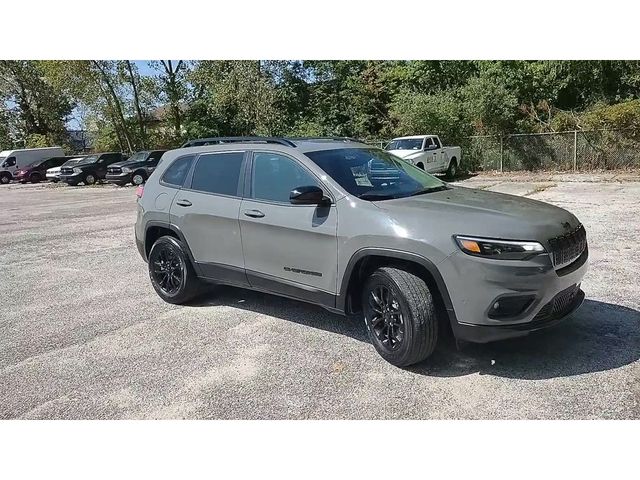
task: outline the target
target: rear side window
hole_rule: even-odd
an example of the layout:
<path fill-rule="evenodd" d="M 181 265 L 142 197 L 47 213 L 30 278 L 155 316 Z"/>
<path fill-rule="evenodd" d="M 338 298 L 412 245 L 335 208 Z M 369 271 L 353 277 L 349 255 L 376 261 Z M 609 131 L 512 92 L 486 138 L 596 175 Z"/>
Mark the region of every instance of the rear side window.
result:
<path fill-rule="evenodd" d="M 188 156 L 181 157 L 174 161 L 165 172 L 162 178 L 162 182 L 175 186 L 180 187 L 183 185 L 192 162 L 195 156 L 190 155 Z"/>
<path fill-rule="evenodd" d="M 438 139 L 435 137 L 433 137 L 433 143 L 437 146 L 435 147 L 440 148 L 441 146 Z"/>
<path fill-rule="evenodd" d="M 244 156 L 244 152 L 224 152 L 226 153 L 206 154 L 200 156 L 194 169 L 191 189 L 210 193 L 234 196 L 238 196 L 238 188 L 242 164 Z"/>

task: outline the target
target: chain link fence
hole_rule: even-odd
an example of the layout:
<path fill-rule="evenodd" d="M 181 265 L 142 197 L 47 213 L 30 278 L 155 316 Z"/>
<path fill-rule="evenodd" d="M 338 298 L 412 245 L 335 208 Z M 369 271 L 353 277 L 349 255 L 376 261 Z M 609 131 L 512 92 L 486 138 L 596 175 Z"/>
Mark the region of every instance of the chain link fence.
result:
<path fill-rule="evenodd" d="M 611 131 L 600 130 L 596 131 L 577 131 L 536 134 L 515 134 L 503 136 L 470 136 L 467 148 L 463 148 L 463 167 L 471 171 L 480 170 L 514 171 L 523 170 L 583 171 L 613 169 L 628 169 L 640 167 L 640 131 Z"/>

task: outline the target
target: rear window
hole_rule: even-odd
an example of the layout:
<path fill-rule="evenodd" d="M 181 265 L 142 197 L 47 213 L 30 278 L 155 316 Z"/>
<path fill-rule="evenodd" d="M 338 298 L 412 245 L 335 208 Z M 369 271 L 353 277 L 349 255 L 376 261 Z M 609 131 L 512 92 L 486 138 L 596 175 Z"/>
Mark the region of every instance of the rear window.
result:
<path fill-rule="evenodd" d="M 191 185 L 192 189 L 205 192 L 233 196 L 238 196 L 238 187 L 244 152 L 224 152 L 226 153 L 205 154 L 200 156 L 194 169 L 193 177 Z"/>
<path fill-rule="evenodd" d="M 180 157 L 169 166 L 162 177 L 163 182 L 171 185 L 181 187 L 184 183 L 194 157 L 192 154 L 188 156 Z"/>

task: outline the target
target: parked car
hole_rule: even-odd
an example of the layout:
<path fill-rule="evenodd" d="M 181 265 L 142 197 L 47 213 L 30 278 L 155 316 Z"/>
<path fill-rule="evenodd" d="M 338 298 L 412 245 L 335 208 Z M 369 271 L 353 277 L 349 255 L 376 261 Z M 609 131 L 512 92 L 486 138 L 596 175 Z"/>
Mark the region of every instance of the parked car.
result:
<path fill-rule="evenodd" d="M 64 150 L 60 147 L 49 147 L 45 148 L 36 148 L 28 149 L 8 150 L 0 152 L 0 184 L 8 184 L 13 179 L 18 171 L 35 162 L 54 157 L 64 156 Z"/>
<path fill-rule="evenodd" d="M 53 168 L 60 168 L 62 164 L 74 158 L 73 156 L 64 156 L 60 157 L 55 157 L 44 160 L 38 160 L 22 168 L 15 173 L 14 179 L 23 183 L 31 182 L 32 183 L 37 183 L 46 179 L 48 169 Z"/>
<path fill-rule="evenodd" d="M 116 152 L 107 152 L 105 153 L 99 153 L 88 156 L 74 166 L 62 166 L 60 173 L 60 180 L 65 182 L 70 185 L 74 186 L 83 183 L 86 185 L 91 185 L 102 179 L 106 176 L 108 166 L 114 163 L 123 161 L 127 158 L 122 153 Z"/>
<path fill-rule="evenodd" d="M 125 161 L 112 164 L 107 169 L 106 178 L 107 182 L 123 186 L 130 182 L 134 185 L 139 185 L 145 182 L 157 165 L 165 150 L 155 150 L 153 151 L 141 151 L 134 154 Z"/>
<path fill-rule="evenodd" d="M 46 170 L 46 176 L 47 180 L 52 181 L 50 182 L 57 183 L 60 179 L 60 172 L 62 167 L 75 165 L 79 163 L 86 158 L 86 155 L 80 156 L 72 157 L 60 166 L 50 168 Z"/>
<path fill-rule="evenodd" d="M 258 290 L 313 303 L 337 313 L 363 315 L 369 337 L 379 354 L 394 365 L 407 366 L 425 359 L 433 352 L 442 328 L 449 326 L 458 340 L 485 342 L 523 335 L 554 324 L 577 309 L 585 298 L 580 286 L 587 267 L 588 248 L 585 229 L 573 214 L 558 207 L 532 199 L 450 185 L 385 151 L 354 141 L 271 138 L 260 143 L 239 139 L 234 143 L 185 148 L 169 151 L 144 185 L 137 188 L 136 246 L 147 263 L 151 282 L 159 296 L 169 303 L 184 304 L 200 292 L 206 283 L 226 284 Z"/>
<path fill-rule="evenodd" d="M 454 178 L 457 174 L 461 158 L 461 147 L 443 147 L 442 143 L 437 135 L 418 135 L 412 136 L 394 138 L 385 148 L 386 151 L 403 159 L 430 173 L 446 173 L 448 178 Z"/>

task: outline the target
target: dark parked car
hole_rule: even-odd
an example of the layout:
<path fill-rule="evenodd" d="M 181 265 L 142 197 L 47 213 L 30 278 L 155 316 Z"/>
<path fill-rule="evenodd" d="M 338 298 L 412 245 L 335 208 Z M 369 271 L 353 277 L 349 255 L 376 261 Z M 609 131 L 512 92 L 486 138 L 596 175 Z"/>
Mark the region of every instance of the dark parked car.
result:
<path fill-rule="evenodd" d="M 121 153 L 117 152 L 91 154 L 75 166 L 62 166 L 60 174 L 60 180 L 70 185 L 74 186 L 83 183 L 90 186 L 100 180 L 105 178 L 107 171 L 107 167 L 115 163 L 124 161 L 127 157 Z"/>
<path fill-rule="evenodd" d="M 114 163 L 107 168 L 107 172 L 106 179 L 109 183 L 113 183 L 122 186 L 131 183 L 135 185 L 139 185 L 145 182 L 146 180 L 156 167 L 165 150 L 154 150 L 152 151 L 141 151 L 133 154 L 130 158 L 123 162 Z"/>
<path fill-rule="evenodd" d="M 32 183 L 37 183 L 46 179 L 46 173 L 48 169 L 58 167 L 70 160 L 79 157 L 75 156 L 62 156 L 58 157 L 54 157 L 44 160 L 38 160 L 17 171 L 14 177 L 17 180 L 23 183 L 31 182 Z"/>

